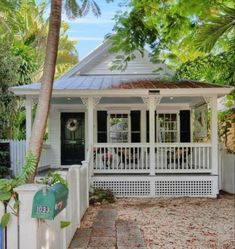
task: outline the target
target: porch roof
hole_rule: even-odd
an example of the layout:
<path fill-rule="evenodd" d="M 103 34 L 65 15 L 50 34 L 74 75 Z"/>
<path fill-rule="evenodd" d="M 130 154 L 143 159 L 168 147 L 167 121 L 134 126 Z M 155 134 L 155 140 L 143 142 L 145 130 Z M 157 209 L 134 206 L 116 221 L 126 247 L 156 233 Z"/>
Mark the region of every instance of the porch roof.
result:
<path fill-rule="evenodd" d="M 202 90 L 205 93 L 210 93 L 217 94 L 221 96 L 227 93 L 233 88 L 222 85 L 208 83 L 189 80 L 183 80 L 176 82 L 165 81 L 157 79 L 154 74 L 130 75 L 126 75 L 122 74 L 120 75 L 78 75 L 70 77 L 66 79 L 59 79 L 54 82 L 53 91 L 54 95 L 56 93 L 64 94 L 69 92 L 73 92 L 73 94 L 86 91 L 86 93 L 93 93 L 99 91 L 103 93 L 107 90 L 106 96 L 108 93 L 114 93 L 116 89 L 116 91 L 126 93 L 129 91 L 138 91 L 138 94 L 142 92 L 145 94 L 150 90 L 156 90 L 158 89 L 162 91 L 172 93 L 176 90 L 179 90 L 185 93 L 190 92 L 188 93 L 198 92 L 198 90 Z M 41 83 L 34 83 L 32 84 L 19 86 L 10 88 L 14 93 L 18 95 L 38 95 Z"/>

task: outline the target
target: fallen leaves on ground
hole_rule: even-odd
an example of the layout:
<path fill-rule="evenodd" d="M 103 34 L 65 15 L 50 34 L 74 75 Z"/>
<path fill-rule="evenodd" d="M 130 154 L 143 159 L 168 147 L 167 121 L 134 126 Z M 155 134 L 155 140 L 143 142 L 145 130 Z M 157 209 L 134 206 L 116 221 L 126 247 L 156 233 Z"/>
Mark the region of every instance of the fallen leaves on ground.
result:
<path fill-rule="evenodd" d="M 186 248 L 195 249 L 235 249 L 235 201 L 234 196 L 224 194 L 219 199 L 201 198 L 120 198 L 113 204 L 106 204 L 90 206 L 86 213 L 82 222 L 82 227 L 91 227 L 94 218 L 97 212 L 101 208 L 108 207 L 117 208 L 119 219 L 130 220 L 135 220 L 139 225 L 144 236 L 148 248 L 153 249 L 182 249 Z"/>

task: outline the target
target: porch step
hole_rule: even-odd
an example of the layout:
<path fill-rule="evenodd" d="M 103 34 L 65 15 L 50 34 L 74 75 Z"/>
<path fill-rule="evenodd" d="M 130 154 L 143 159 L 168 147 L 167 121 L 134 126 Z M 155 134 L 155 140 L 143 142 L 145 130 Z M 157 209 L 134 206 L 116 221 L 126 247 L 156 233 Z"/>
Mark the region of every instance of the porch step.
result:
<path fill-rule="evenodd" d="M 146 249 L 146 247 L 143 236 L 136 222 L 128 220 L 117 220 L 118 215 L 116 209 L 101 209 L 97 214 L 94 220 L 93 224 L 91 228 L 79 228 L 75 234 L 73 239 L 68 249 L 138 249 Z"/>

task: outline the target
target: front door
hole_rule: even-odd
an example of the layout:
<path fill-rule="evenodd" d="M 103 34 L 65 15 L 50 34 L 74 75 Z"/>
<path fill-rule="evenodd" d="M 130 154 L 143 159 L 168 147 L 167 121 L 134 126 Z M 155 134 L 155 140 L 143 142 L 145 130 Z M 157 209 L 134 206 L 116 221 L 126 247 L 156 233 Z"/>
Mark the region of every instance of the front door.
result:
<path fill-rule="evenodd" d="M 64 165 L 80 164 L 85 158 L 85 117 L 84 113 L 61 113 L 61 164 Z"/>

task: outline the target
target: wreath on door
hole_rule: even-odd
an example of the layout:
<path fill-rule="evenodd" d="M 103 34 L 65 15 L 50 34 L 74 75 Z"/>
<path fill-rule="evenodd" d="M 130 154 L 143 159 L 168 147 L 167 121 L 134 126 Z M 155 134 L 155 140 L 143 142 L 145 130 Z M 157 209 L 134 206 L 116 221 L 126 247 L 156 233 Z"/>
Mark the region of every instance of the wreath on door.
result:
<path fill-rule="evenodd" d="M 78 128 L 79 123 L 78 122 L 76 119 L 69 119 L 66 123 L 66 128 L 70 131 L 76 131 Z"/>

